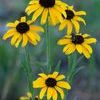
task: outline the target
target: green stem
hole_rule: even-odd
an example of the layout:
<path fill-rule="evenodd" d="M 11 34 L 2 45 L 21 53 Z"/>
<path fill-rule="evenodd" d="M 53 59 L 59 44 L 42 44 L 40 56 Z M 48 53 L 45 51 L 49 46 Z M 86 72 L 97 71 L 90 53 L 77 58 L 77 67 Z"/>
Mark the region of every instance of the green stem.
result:
<path fill-rule="evenodd" d="M 68 58 L 68 67 L 67 80 L 70 84 L 71 85 L 72 85 L 73 77 L 72 78 L 73 73 L 75 70 L 75 68 L 77 64 L 77 54 L 75 52 L 73 55 L 69 55 Z M 68 96 L 68 92 L 67 90 L 66 97 L 67 99 Z"/>
<path fill-rule="evenodd" d="M 26 63 L 25 67 L 28 81 L 29 90 L 33 95 L 34 90 L 33 92 L 32 84 L 33 78 L 32 72 L 32 68 L 30 62 L 30 56 L 27 49 L 25 47 L 25 55 Z"/>
<path fill-rule="evenodd" d="M 48 20 L 47 18 L 46 31 L 46 36 L 47 48 L 47 72 L 50 73 L 51 71 L 51 56 L 50 43 L 50 38 L 49 25 Z"/>

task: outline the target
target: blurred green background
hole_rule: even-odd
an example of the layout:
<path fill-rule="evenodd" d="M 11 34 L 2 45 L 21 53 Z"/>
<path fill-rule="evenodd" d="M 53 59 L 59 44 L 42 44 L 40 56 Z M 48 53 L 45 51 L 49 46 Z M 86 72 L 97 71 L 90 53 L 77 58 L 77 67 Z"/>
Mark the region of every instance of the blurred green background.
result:
<path fill-rule="evenodd" d="M 11 46 L 9 42 L 9 39 L 8 41 L 4 41 L 1 39 L 3 34 L 5 33 L 7 29 L 5 25 L 6 25 L 7 22 L 16 20 L 17 19 L 24 14 L 24 11 L 27 5 L 30 0 L 0 0 L 0 49 L 0 100 L 19 100 L 19 96 L 26 94 L 27 90 L 28 90 L 27 83 L 27 78 L 24 70 L 23 65 L 25 59 L 24 54 L 25 53 L 24 49 L 20 48 L 20 47 L 17 49 Z M 90 60 L 82 59 L 80 64 L 78 65 L 83 67 L 83 68 L 75 77 L 75 79 L 73 83 L 72 89 L 69 94 L 68 99 L 69 100 L 100 100 L 100 0 L 66 0 L 66 2 L 70 5 L 74 5 L 76 10 L 84 10 L 87 12 L 87 16 L 85 18 L 87 25 L 86 27 L 82 25 L 81 28 L 81 32 L 91 34 L 92 36 L 97 38 L 97 44 L 93 46 L 94 51 L 93 56 Z M 33 70 L 33 77 L 37 76 L 38 72 L 40 72 L 45 68 L 46 56 L 46 45 L 45 34 L 41 34 L 42 38 L 43 37 L 41 41 L 38 46 L 34 47 L 32 45 L 28 45 L 28 51 L 30 52 L 31 58 L 30 56 L 31 61 L 31 65 Z M 61 72 L 65 73 L 67 65 L 66 61 L 66 57 L 62 52 L 62 48 L 58 47 L 56 43 L 58 39 L 59 38 L 64 35 L 64 32 L 60 33 L 58 33 L 58 26 L 57 28 L 53 27 L 54 32 L 51 32 L 52 42 L 51 40 L 52 48 L 52 62 L 53 60 L 52 66 L 56 66 L 57 62 L 61 59 Z"/>

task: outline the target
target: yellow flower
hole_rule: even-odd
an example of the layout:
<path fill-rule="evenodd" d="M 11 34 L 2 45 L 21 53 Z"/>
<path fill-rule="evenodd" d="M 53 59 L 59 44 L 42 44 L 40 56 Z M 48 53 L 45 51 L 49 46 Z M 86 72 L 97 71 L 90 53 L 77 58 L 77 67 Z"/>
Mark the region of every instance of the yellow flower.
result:
<path fill-rule="evenodd" d="M 31 43 L 34 45 L 38 45 L 37 44 L 40 40 L 41 39 L 39 34 L 36 32 L 44 32 L 43 28 L 39 26 L 32 25 L 32 21 L 28 20 L 29 21 L 26 21 L 26 17 L 21 17 L 20 21 L 16 20 L 13 24 L 12 22 L 7 24 L 7 27 L 11 28 L 6 32 L 8 33 L 4 34 L 3 39 L 5 40 L 11 37 L 12 37 L 11 41 L 11 45 L 15 45 L 13 46 L 18 47 L 20 42 L 22 41 L 22 47 L 25 47 L 29 41 Z"/>
<path fill-rule="evenodd" d="M 57 93 L 60 93 L 61 97 L 62 100 L 64 100 L 64 91 L 60 88 L 64 88 L 69 90 L 70 88 L 71 90 L 71 87 L 68 82 L 62 80 L 66 77 L 65 76 L 61 74 L 61 75 L 57 72 L 53 72 L 55 73 L 47 75 L 43 73 L 40 73 L 39 75 L 40 77 L 36 80 L 33 82 L 33 88 L 42 88 L 40 92 L 39 98 L 42 99 L 43 99 L 44 96 L 47 91 L 47 100 L 51 99 L 52 98 L 54 100 L 58 100 L 57 98 L 57 96 L 58 98 Z"/>
<path fill-rule="evenodd" d="M 86 58 L 90 58 L 91 55 L 93 51 L 90 45 L 90 44 L 95 43 L 96 43 L 96 39 L 95 38 L 91 38 L 90 35 L 86 34 L 81 35 L 83 34 L 75 34 L 77 35 L 73 34 L 71 35 L 65 35 L 65 37 L 64 37 L 58 41 L 58 45 L 65 45 L 64 49 L 63 47 L 63 52 L 67 55 L 72 54 L 76 49 L 81 55 L 83 53 Z"/>
<path fill-rule="evenodd" d="M 86 15 L 86 12 L 82 11 L 80 11 L 76 12 L 73 8 L 73 6 L 69 6 L 68 6 L 66 11 L 65 9 L 67 16 L 68 17 L 65 17 L 63 16 L 64 19 L 60 25 L 59 28 L 60 31 L 64 29 L 66 26 L 67 30 L 67 34 L 70 35 L 72 33 L 73 25 L 77 34 L 78 32 L 79 34 L 80 27 L 79 22 L 83 22 L 86 26 L 85 20 L 81 17 L 79 16 Z"/>
<path fill-rule="evenodd" d="M 27 96 L 24 96 L 20 97 L 20 100 L 32 100 L 32 95 L 29 91 L 27 94 Z"/>
<path fill-rule="evenodd" d="M 31 15 L 29 14 L 34 13 L 32 19 L 34 22 L 41 14 L 41 24 L 45 24 L 48 16 L 50 16 L 50 18 L 52 21 L 53 25 L 57 24 L 56 23 L 56 17 L 61 23 L 63 20 L 62 13 L 66 18 L 66 12 L 65 11 L 67 4 L 63 2 L 60 0 L 31 0 L 28 7 L 25 9 L 27 10 L 25 10 L 28 15 Z"/>

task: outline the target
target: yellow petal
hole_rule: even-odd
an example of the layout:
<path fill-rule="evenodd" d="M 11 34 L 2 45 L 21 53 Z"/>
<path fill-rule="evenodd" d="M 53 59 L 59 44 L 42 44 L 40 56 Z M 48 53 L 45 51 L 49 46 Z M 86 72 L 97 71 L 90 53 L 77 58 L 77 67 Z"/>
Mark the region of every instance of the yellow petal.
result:
<path fill-rule="evenodd" d="M 66 13 L 64 9 L 57 5 L 53 6 L 56 7 L 54 8 L 58 10 L 56 11 L 58 11 L 62 14 L 63 14 L 65 18 L 67 17 Z"/>
<path fill-rule="evenodd" d="M 83 53 L 86 58 L 89 59 L 91 55 L 90 54 L 88 50 L 83 46 L 82 49 L 83 47 Z"/>
<path fill-rule="evenodd" d="M 42 73 L 38 74 L 38 75 L 45 79 L 49 78 L 48 77 L 46 74 Z"/>
<path fill-rule="evenodd" d="M 28 92 L 27 95 L 29 98 L 32 98 L 32 93 Z"/>
<path fill-rule="evenodd" d="M 44 29 L 43 28 L 39 26 L 31 25 L 30 28 L 32 31 L 39 32 L 44 32 Z"/>
<path fill-rule="evenodd" d="M 5 26 L 10 27 L 16 27 L 15 23 L 9 23 Z"/>
<path fill-rule="evenodd" d="M 64 100 L 64 91 L 60 88 L 56 86 L 55 85 L 55 89 L 60 93 L 61 97 L 62 100 Z"/>
<path fill-rule="evenodd" d="M 65 51 L 65 54 L 69 55 L 70 54 L 74 52 L 76 48 L 74 44 L 70 44 L 69 48 Z"/>
<path fill-rule="evenodd" d="M 34 36 L 35 35 L 30 32 L 27 32 L 27 37 L 28 35 L 29 40 L 33 45 L 37 45 L 37 40 L 36 42 L 37 38 Z"/>
<path fill-rule="evenodd" d="M 53 72 L 55 73 L 51 74 L 51 77 L 56 78 L 57 77 L 59 73 L 57 72 Z"/>
<path fill-rule="evenodd" d="M 52 93 L 53 99 L 53 100 L 57 100 L 57 92 L 54 88 L 53 90 L 53 95 Z"/>
<path fill-rule="evenodd" d="M 45 80 L 44 79 L 40 77 L 41 78 L 36 79 L 38 80 L 33 81 L 33 88 L 41 88 L 47 86 L 45 84 Z"/>
<path fill-rule="evenodd" d="M 67 21 L 65 20 L 63 21 L 62 22 L 59 27 L 59 31 L 63 30 L 67 25 Z"/>
<path fill-rule="evenodd" d="M 86 23 L 84 19 L 80 17 L 76 16 L 73 18 L 77 21 L 83 22 L 86 26 Z"/>
<path fill-rule="evenodd" d="M 81 55 L 82 51 L 82 46 L 79 44 L 77 44 L 76 47 L 77 50 Z"/>
<path fill-rule="evenodd" d="M 44 9 L 43 14 L 42 12 L 41 24 L 45 24 L 48 16 L 48 9 Z"/>
<path fill-rule="evenodd" d="M 81 35 L 85 38 L 86 38 L 90 36 L 90 35 L 85 33 L 86 34 Z"/>
<path fill-rule="evenodd" d="M 28 100 L 30 98 L 26 97 L 22 96 L 24 97 L 20 97 L 20 100 Z"/>
<path fill-rule="evenodd" d="M 40 6 L 40 4 L 35 4 L 37 5 L 31 5 L 26 8 L 25 12 L 29 15 L 33 12 L 37 10 Z"/>
<path fill-rule="evenodd" d="M 53 88 L 49 87 L 47 91 L 47 100 L 51 99 L 53 92 Z"/>
<path fill-rule="evenodd" d="M 69 83 L 64 81 L 59 81 L 58 83 L 57 81 L 57 86 L 62 87 L 60 88 L 71 89 L 71 87 Z"/>
<path fill-rule="evenodd" d="M 65 52 L 70 48 L 70 44 L 66 45 L 63 49 L 63 52 Z"/>
<path fill-rule="evenodd" d="M 11 41 L 11 45 L 14 45 L 19 37 L 20 37 L 20 34 L 16 32 L 12 38 Z"/>
<path fill-rule="evenodd" d="M 3 39 L 4 40 L 5 40 L 10 37 L 13 36 L 16 31 L 15 29 L 11 29 L 7 31 L 8 32 L 4 34 Z"/>
<path fill-rule="evenodd" d="M 40 16 L 44 9 L 45 8 L 41 7 L 36 11 L 34 13 L 32 19 L 34 21 Z"/>
<path fill-rule="evenodd" d="M 86 12 L 84 11 L 79 11 L 74 13 L 77 15 L 86 15 Z"/>
<path fill-rule="evenodd" d="M 79 23 L 77 21 L 73 20 L 72 21 L 72 22 L 75 28 L 76 33 L 79 33 L 80 27 Z"/>
<path fill-rule="evenodd" d="M 22 47 L 25 47 L 27 45 L 28 41 L 28 37 L 24 34 L 23 33 L 23 38 Z"/>
<path fill-rule="evenodd" d="M 58 81 L 64 79 L 66 77 L 63 75 L 58 75 L 56 79 Z"/>
<path fill-rule="evenodd" d="M 96 43 L 96 39 L 94 38 L 88 38 L 90 39 L 85 39 L 85 41 L 84 42 L 88 44 Z"/>
<path fill-rule="evenodd" d="M 56 43 L 59 45 L 65 45 L 71 43 L 71 40 L 69 39 L 61 39 Z"/>
<path fill-rule="evenodd" d="M 25 17 L 21 17 L 21 22 L 26 22 L 26 17 L 24 16 Z"/>
<path fill-rule="evenodd" d="M 15 22 L 16 27 L 19 23 L 20 23 L 17 19 Z"/>
<path fill-rule="evenodd" d="M 36 0 L 35 0 L 31 1 L 30 0 L 29 4 L 36 4 L 40 2 Z"/>
<path fill-rule="evenodd" d="M 15 45 L 16 49 L 18 47 L 20 42 L 21 42 L 22 38 L 21 34 L 20 36 L 16 42 Z"/>
<path fill-rule="evenodd" d="M 61 22 L 63 21 L 63 17 L 62 17 L 61 13 L 54 8 L 52 8 L 54 11 L 57 19 Z"/>
<path fill-rule="evenodd" d="M 39 36 L 36 32 L 32 32 L 35 37 L 37 41 L 40 41 L 41 38 L 40 35 Z"/>
<path fill-rule="evenodd" d="M 46 92 L 47 88 L 48 87 L 44 87 L 44 89 L 43 87 L 40 93 L 40 99 L 44 99 L 43 98 Z"/>
<path fill-rule="evenodd" d="M 68 35 L 72 34 L 72 23 L 69 21 L 67 21 L 67 33 Z"/>
<path fill-rule="evenodd" d="M 49 10 L 51 21 L 53 25 L 56 25 L 56 16 L 54 10 L 51 8 L 49 8 Z"/>
<path fill-rule="evenodd" d="M 82 45 L 87 49 L 90 54 L 92 54 L 93 50 L 92 50 L 91 46 L 84 43 Z"/>

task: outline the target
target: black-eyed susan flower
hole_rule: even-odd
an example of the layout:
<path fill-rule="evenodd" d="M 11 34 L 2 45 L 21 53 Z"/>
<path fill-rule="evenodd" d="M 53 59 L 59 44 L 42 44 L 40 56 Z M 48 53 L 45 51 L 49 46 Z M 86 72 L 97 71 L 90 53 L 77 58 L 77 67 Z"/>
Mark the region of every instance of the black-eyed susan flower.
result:
<path fill-rule="evenodd" d="M 51 21 L 52 19 L 52 24 L 55 25 L 56 23 L 56 17 L 61 23 L 63 19 L 62 14 L 66 17 L 66 12 L 65 11 L 67 4 L 63 2 L 60 0 L 31 0 L 28 7 L 26 8 L 26 12 L 29 16 L 31 13 L 34 13 L 32 19 L 34 22 L 41 14 L 41 24 L 45 24 L 48 16 L 50 16 Z"/>
<path fill-rule="evenodd" d="M 33 88 L 42 88 L 40 92 L 39 98 L 42 99 L 43 99 L 44 95 L 48 96 L 47 97 L 47 100 L 50 100 L 52 98 L 54 100 L 58 100 L 57 97 L 58 97 L 58 93 L 60 93 L 61 97 L 61 100 L 64 100 L 64 90 L 63 92 L 62 88 L 69 89 L 67 90 L 71 89 L 71 87 L 68 82 L 67 82 L 63 80 L 65 77 L 65 76 L 61 74 L 61 75 L 57 72 L 53 72 L 55 73 L 47 75 L 43 73 L 40 73 L 39 75 L 40 77 L 36 80 L 33 82 Z"/>
<path fill-rule="evenodd" d="M 32 100 L 32 95 L 29 91 L 26 96 L 22 96 L 21 95 L 20 100 Z"/>
<path fill-rule="evenodd" d="M 64 37 L 58 41 L 58 45 L 65 45 L 64 49 L 63 47 L 63 52 L 68 55 L 71 54 L 76 50 L 81 54 L 83 53 L 86 58 L 90 58 L 91 55 L 93 51 L 90 45 L 94 43 L 96 43 L 96 39 L 91 37 L 89 36 L 91 35 L 85 34 L 81 35 L 83 34 L 75 34 L 77 35 L 73 34 L 71 35 L 65 35 L 65 37 Z"/>
<path fill-rule="evenodd" d="M 36 32 L 44 32 L 43 28 L 39 26 L 33 25 L 32 26 L 32 21 L 28 20 L 27 22 L 26 17 L 21 17 L 20 21 L 16 20 L 13 24 L 12 22 L 7 24 L 7 27 L 9 27 L 9 31 L 8 29 L 7 33 L 4 34 L 3 39 L 5 40 L 11 37 L 12 37 L 11 41 L 11 45 L 15 45 L 13 46 L 18 47 L 20 42 L 22 41 L 22 47 L 25 47 L 29 41 L 31 43 L 34 45 L 38 45 L 37 44 L 40 40 L 40 35 Z"/>
<path fill-rule="evenodd" d="M 85 20 L 80 16 L 86 15 L 86 12 L 84 11 L 75 11 L 73 8 L 73 6 L 69 6 L 68 6 L 66 11 L 65 9 L 67 16 L 68 17 L 64 17 L 62 14 L 64 20 L 62 22 L 59 27 L 59 29 L 60 31 L 64 29 L 65 27 L 67 29 L 67 33 L 68 35 L 72 33 L 73 26 L 75 29 L 76 33 L 79 33 L 80 27 L 80 26 L 79 22 L 83 22 L 86 26 L 86 24 Z"/>

